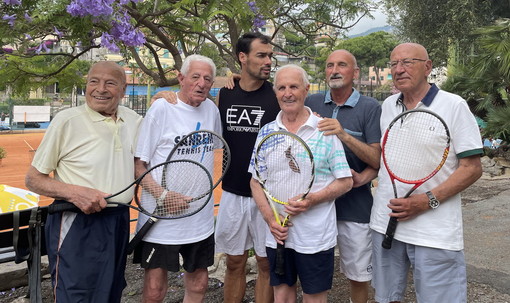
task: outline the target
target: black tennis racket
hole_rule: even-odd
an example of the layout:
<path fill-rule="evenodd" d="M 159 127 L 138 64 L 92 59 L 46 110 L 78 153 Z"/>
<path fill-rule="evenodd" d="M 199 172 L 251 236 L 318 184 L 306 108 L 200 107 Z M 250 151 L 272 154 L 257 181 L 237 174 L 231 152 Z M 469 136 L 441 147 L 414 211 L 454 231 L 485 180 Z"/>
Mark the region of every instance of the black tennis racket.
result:
<path fill-rule="evenodd" d="M 276 222 L 282 226 L 286 226 L 289 220 L 289 216 L 284 209 L 288 203 L 289 199 L 298 197 L 298 200 L 302 200 L 309 192 L 314 181 L 315 173 L 313 156 L 311 151 L 307 144 L 298 136 L 289 132 L 283 131 L 276 131 L 267 135 L 261 140 L 257 146 L 254 160 L 256 175 L 267 198 L 268 202 L 272 209 Z M 275 273 L 279 275 L 285 275 L 284 256 L 285 245 L 277 243 Z"/>
<path fill-rule="evenodd" d="M 210 199 L 212 194 L 212 179 L 210 174 L 204 166 L 196 162 L 188 160 L 175 160 L 161 163 L 151 168 L 144 173 L 126 188 L 116 193 L 105 198 L 109 204 L 121 205 L 130 207 L 150 217 L 148 221 L 150 220 L 154 223 L 159 219 L 177 219 L 193 215 L 203 209 Z M 135 186 L 134 193 L 134 198 L 136 206 L 133 205 L 109 200 L 122 193 L 130 189 L 133 185 Z M 69 211 L 82 212 L 79 208 L 71 203 L 63 203 L 59 204 L 51 204 L 48 208 L 48 213 L 53 213 L 65 211 Z M 162 180 L 166 180 L 165 185 L 162 185 Z"/>
<path fill-rule="evenodd" d="M 201 164 L 210 171 L 213 182 L 213 189 L 215 189 L 221 182 L 230 164 L 231 158 L 230 149 L 223 137 L 213 131 L 205 130 L 196 130 L 183 137 L 174 147 L 168 156 L 166 161 L 181 159 L 193 160 Z"/>
<path fill-rule="evenodd" d="M 198 130 L 190 133 L 182 138 L 173 148 L 167 158 L 167 161 L 180 160 L 191 160 L 201 164 L 208 170 L 212 178 L 211 195 L 215 188 L 219 185 L 225 174 L 230 164 L 230 150 L 225 140 L 220 136 L 214 132 L 206 130 Z M 156 221 L 149 219 L 141 228 L 135 236 L 130 242 L 128 246 L 128 254 L 130 254 L 140 242 Z M 164 188 L 168 182 L 172 182 L 172 179 L 167 179 L 163 178 L 161 183 Z M 164 177 L 167 174 L 163 173 Z M 181 172 L 185 174 L 187 172 Z"/>
<path fill-rule="evenodd" d="M 441 169 L 445 162 L 449 153 L 450 143 L 450 135 L 448 127 L 442 118 L 436 114 L 430 111 L 421 109 L 414 109 L 402 113 L 396 117 L 389 125 L 383 137 L 382 146 L 382 158 L 392 183 L 395 198 L 398 198 L 395 180 L 413 185 L 403 198 L 409 197 L 418 187 L 431 178 Z M 390 249 L 397 225 L 397 218 L 391 217 L 381 246 L 386 249 Z"/>

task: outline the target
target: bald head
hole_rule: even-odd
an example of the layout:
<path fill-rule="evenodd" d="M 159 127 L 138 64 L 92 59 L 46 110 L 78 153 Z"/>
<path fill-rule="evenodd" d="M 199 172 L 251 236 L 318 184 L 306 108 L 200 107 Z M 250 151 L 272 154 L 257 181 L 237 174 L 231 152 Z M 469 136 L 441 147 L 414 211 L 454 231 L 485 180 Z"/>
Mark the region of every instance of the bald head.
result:
<path fill-rule="evenodd" d="M 85 93 L 87 105 L 93 110 L 104 116 L 111 117 L 115 120 L 118 106 L 125 93 L 126 87 L 126 77 L 124 69 L 114 62 L 108 61 L 102 61 L 94 64 L 90 69 L 87 78 L 86 95 Z"/>
<path fill-rule="evenodd" d="M 120 65 L 115 62 L 111 61 L 100 61 L 95 63 L 94 63 L 89 70 L 88 75 L 88 79 L 97 69 L 103 70 L 107 70 L 113 75 L 120 81 L 124 84 L 126 83 L 126 77 L 125 70 Z"/>
<path fill-rule="evenodd" d="M 342 57 L 345 61 L 349 61 L 349 62 L 353 67 L 357 67 L 357 62 L 355 56 L 350 52 L 344 49 L 341 49 L 331 52 L 326 61 L 327 62 L 333 61 L 334 58 Z"/>
<path fill-rule="evenodd" d="M 394 55 L 396 53 L 406 53 L 413 54 L 413 56 L 409 56 L 409 58 L 413 58 L 413 57 L 422 59 L 429 60 L 428 52 L 427 51 L 423 45 L 416 43 L 403 43 L 396 46 L 391 53 L 390 58 L 391 59 Z"/>
<path fill-rule="evenodd" d="M 426 80 L 432 69 L 432 63 L 428 56 L 427 50 L 422 45 L 415 43 L 403 43 L 395 47 L 391 53 L 390 57 L 390 61 L 396 63 L 392 65 L 391 70 L 394 86 L 404 94 L 404 97 L 408 96 L 406 100 L 410 100 L 410 95 L 418 95 L 421 97 L 422 93 L 428 91 L 430 86 Z"/>

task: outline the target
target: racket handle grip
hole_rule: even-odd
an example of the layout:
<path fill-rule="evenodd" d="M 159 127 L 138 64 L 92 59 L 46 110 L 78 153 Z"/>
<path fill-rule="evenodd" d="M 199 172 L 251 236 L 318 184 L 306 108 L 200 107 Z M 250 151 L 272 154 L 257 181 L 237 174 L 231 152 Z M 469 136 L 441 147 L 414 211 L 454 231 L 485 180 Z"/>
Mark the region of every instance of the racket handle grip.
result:
<path fill-rule="evenodd" d="M 149 218 L 138 232 L 129 243 L 127 249 L 127 253 L 128 255 L 132 254 L 138 244 L 139 244 L 150 229 L 157 220 L 158 219 L 153 218 Z"/>
<path fill-rule="evenodd" d="M 284 258 L 285 246 L 282 244 L 277 244 L 276 252 L 275 267 L 275 273 L 280 276 L 285 275 L 285 265 Z"/>
<path fill-rule="evenodd" d="M 398 222 L 396 217 L 391 217 L 388 223 L 387 229 L 385 235 L 385 237 L 382 243 L 382 247 L 386 249 L 390 249 L 392 245 L 392 243 Z"/>
<path fill-rule="evenodd" d="M 49 205 L 48 208 L 48 213 L 51 214 L 57 213 L 65 211 L 81 212 L 81 211 L 78 207 L 73 204 L 69 202 L 65 202 L 63 203 L 54 203 Z"/>

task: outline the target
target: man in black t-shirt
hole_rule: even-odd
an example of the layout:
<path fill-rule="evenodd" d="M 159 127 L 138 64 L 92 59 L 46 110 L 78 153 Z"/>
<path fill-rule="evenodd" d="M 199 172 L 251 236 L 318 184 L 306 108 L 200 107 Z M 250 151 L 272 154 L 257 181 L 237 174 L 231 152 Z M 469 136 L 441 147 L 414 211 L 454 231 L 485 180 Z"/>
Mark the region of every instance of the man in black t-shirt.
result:
<path fill-rule="evenodd" d="M 269 263 L 266 256 L 265 239 L 267 226 L 251 195 L 250 183 L 251 175 L 248 171 L 250 161 L 257 135 L 261 127 L 275 119 L 280 109 L 271 83 L 266 80 L 270 77 L 273 52 L 269 37 L 258 33 L 245 33 L 238 41 L 236 45 L 236 54 L 241 66 L 240 80 L 234 80 L 234 87 L 221 89 L 216 99 L 219 109 L 222 123 L 223 135 L 231 150 L 231 164 L 222 182 L 223 191 L 216 223 L 215 235 L 216 247 L 216 253 L 225 253 L 227 267 L 224 280 L 224 302 L 242 302 L 245 294 L 246 284 L 246 265 L 248 257 L 248 252 L 252 247 L 255 252 L 258 268 L 258 275 L 255 288 L 255 296 L 256 302 L 273 302 L 273 289 L 269 283 Z M 157 93 L 152 99 L 165 98 L 171 103 L 175 103 L 175 93 L 165 91 Z"/>
<path fill-rule="evenodd" d="M 267 226 L 251 195 L 250 184 L 251 175 L 248 170 L 250 160 L 257 134 L 261 127 L 267 123 L 274 120 L 280 109 L 271 83 L 266 80 L 270 77 L 273 50 L 270 43 L 270 38 L 259 33 L 248 33 L 240 37 L 236 46 L 236 53 L 241 66 L 241 79 L 236 81 L 233 90 L 222 88 L 217 98 L 223 129 L 223 135 L 230 147 L 232 154 L 232 162 L 222 182 L 223 191 L 218 214 L 215 233 L 216 247 L 216 252 L 223 252 L 227 256 L 224 292 L 224 302 L 241 302 L 244 296 L 246 285 L 245 265 L 247 261 L 249 249 L 254 248 L 258 267 L 258 274 L 255 290 L 256 302 L 273 302 L 273 290 L 269 283 L 269 264 L 266 257 L 265 244 L 265 234 Z"/>

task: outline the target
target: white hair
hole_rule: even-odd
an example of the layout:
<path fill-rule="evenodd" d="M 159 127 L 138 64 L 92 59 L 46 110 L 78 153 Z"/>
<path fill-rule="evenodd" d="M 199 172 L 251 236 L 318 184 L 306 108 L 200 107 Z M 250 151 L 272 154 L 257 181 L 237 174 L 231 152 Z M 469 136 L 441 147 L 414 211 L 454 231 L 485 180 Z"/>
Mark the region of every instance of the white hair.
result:
<path fill-rule="evenodd" d="M 190 66 L 192 62 L 202 62 L 206 63 L 211 67 L 213 80 L 216 74 L 216 66 L 212 60 L 212 59 L 208 58 L 208 57 L 196 54 L 186 57 L 185 60 L 184 60 L 180 71 L 182 75 L 186 76 L 189 70 Z"/>
<path fill-rule="evenodd" d="M 276 72 L 274 78 L 274 87 L 278 86 L 277 85 L 277 81 L 279 73 L 283 70 L 291 68 L 300 72 L 304 86 L 306 86 L 309 84 L 308 75 L 306 71 L 301 67 L 295 64 L 288 64 L 279 68 Z"/>

